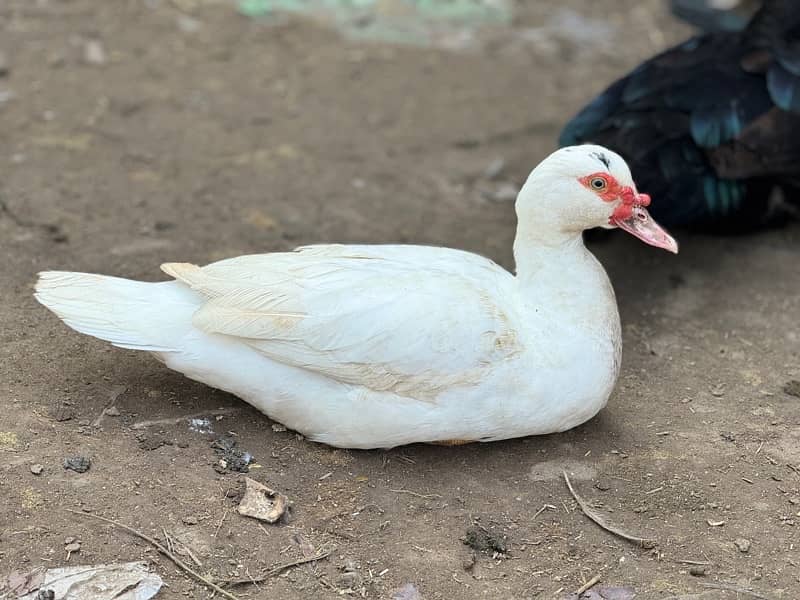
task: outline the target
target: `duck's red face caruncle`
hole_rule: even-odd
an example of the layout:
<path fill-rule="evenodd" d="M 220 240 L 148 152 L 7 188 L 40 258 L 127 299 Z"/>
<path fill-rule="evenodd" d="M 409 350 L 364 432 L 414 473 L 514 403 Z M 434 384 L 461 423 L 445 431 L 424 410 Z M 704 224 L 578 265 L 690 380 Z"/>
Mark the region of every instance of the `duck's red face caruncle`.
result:
<path fill-rule="evenodd" d="M 648 244 L 676 253 L 678 249 L 678 244 L 649 214 L 646 208 L 651 202 L 650 196 L 646 194 L 640 194 L 634 187 L 622 185 L 611 174 L 603 172 L 597 172 L 578 179 L 582 185 L 596 194 L 602 201 L 610 203 L 617 203 L 609 219 L 609 224 L 623 229 Z"/>

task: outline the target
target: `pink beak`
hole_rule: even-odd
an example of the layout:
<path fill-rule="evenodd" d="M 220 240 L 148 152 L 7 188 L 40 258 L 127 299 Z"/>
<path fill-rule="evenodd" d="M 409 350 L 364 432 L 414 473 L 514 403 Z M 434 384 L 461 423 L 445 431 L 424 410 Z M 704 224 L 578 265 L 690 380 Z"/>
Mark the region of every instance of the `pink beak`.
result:
<path fill-rule="evenodd" d="M 639 205 L 635 205 L 632 207 L 632 213 L 630 217 L 623 220 L 612 216 L 610 223 L 617 226 L 638 238 L 648 244 L 678 254 L 678 244 L 675 239 L 668 234 L 650 215 L 644 207 Z"/>

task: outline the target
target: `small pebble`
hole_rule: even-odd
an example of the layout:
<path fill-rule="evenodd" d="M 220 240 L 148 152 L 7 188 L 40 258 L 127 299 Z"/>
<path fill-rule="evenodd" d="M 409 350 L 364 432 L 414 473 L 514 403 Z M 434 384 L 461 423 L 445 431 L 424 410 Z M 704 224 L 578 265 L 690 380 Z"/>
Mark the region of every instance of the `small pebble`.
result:
<path fill-rule="evenodd" d="M 70 537 L 65 538 L 64 543 L 66 545 L 72 544 L 73 543 L 77 541 L 78 540 L 74 537 L 70 536 Z"/>
<path fill-rule="evenodd" d="M 202 22 L 194 18 L 187 15 L 181 14 L 176 19 L 176 25 L 181 32 L 189 34 L 194 33 L 200 30 L 202 26 Z"/>
<path fill-rule="evenodd" d="M 104 65 L 107 61 L 106 52 L 101 42 L 97 40 L 87 40 L 84 45 L 84 59 L 87 64 L 98 65 Z"/>
<path fill-rule="evenodd" d="M 751 546 L 751 542 L 744 538 L 737 538 L 734 543 L 741 553 L 747 553 Z"/>
<path fill-rule="evenodd" d="M 690 575 L 697 577 L 701 577 L 706 575 L 707 571 L 706 567 L 702 566 L 694 566 L 689 569 Z"/>
<path fill-rule="evenodd" d="M 198 524 L 198 518 L 194 516 L 190 515 L 182 518 L 182 522 L 187 525 L 194 525 Z"/>
<path fill-rule="evenodd" d="M 65 550 L 70 553 L 74 553 L 80 551 L 82 545 L 78 542 L 74 542 L 69 544 L 65 545 Z"/>
<path fill-rule="evenodd" d="M 43 465 L 37 463 L 30 466 L 30 472 L 35 475 L 39 475 L 43 472 L 44 468 Z"/>
<path fill-rule="evenodd" d="M 105 415 L 113 417 L 119 416 L 121 414 L 119 410 L 116 406 L 111 406 L 105 410 Z"/>
<path fill-rule="evenodd" d="M 352 559 L 349 558 L 344 561 L 343 570 L 346 572 L 353 572 L 357 570 L 357 563 Z"/>

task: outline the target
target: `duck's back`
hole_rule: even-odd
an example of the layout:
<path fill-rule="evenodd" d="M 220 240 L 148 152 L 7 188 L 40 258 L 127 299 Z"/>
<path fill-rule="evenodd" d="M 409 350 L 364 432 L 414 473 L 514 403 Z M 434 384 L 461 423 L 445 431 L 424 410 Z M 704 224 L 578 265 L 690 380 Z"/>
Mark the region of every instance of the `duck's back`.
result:
<path fill-rule="evenodd" d="M 559 142 L 564 145 L 590 141 L 616 149 L 629 163 L 639 186 L 659 200 L 651 207 L 655 218 L 667 225 L 730 230 L 751 228 L 771 219 L 776 189 L 781 191 L 785 200 L 797 202 L 800 183 L 800 100 L 800 12 L 795 1 L 775 0 L 766 2 L 744 31 L 708 34 L 693 38 L 651 59 L 607 89 L 566 125 Z"/>

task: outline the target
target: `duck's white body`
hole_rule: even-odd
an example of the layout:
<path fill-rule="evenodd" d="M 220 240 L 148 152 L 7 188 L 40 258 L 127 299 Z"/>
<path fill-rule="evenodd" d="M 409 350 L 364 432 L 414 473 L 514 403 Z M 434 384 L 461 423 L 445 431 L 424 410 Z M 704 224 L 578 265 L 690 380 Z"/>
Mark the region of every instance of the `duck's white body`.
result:
<path fill-rule="evenodd" d="M 314 440 L 335 446 L 357 448 L 390 447 L 414 442 L 485 441 L 566 430 L 592 417 L 606 404 L 618 374 L 621 344 L 619 319 L 613 292 L 603 268 L 585 248 L 579 232 L 552 235 L 525 228 L 521 220 L 515 245 L 517 276 L 482 257 L 457 250 L 415 246 L 324 245 L 301 248 L 293 252 L 244 256 L 201 267 L 176 262 L 161 267 L 178 281 L 146 283 L 90 274 L 51 272 L 41 274 L 36 297 L 73 328 L 123 347 L 149 351 L 170 367 L 191 378 L 236 394 L 274 419 Z"/>

